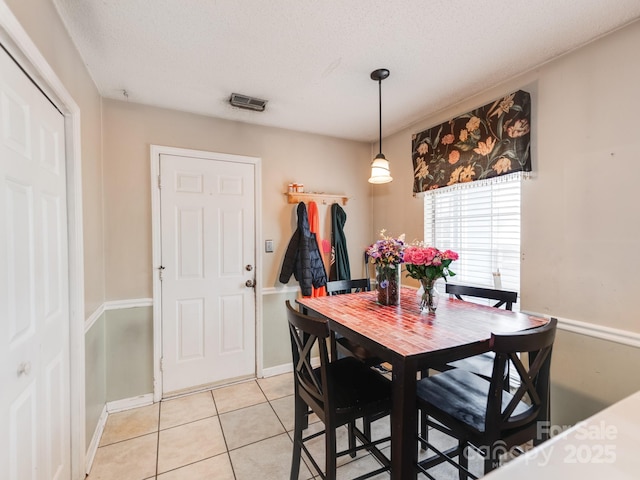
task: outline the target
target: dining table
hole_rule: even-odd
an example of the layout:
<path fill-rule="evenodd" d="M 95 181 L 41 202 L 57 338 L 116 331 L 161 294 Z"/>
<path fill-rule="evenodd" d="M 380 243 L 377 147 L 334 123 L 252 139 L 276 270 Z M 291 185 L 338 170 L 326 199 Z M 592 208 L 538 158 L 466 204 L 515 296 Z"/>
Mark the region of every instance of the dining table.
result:
<path fill-rule="evenodd" d="M 417 475 L 418 444 L 417 440 L 418 416 L 416 405 L 416 387 L 418 373 L 432 366 L 487 352 L 491 349 L 490 342 L 492 332 L 509 333 L 545 325 L 549 319 L 442 296 L 434 313 L 425 313 L 421 310 L 416 288 L 402 286 L 398 305 L 382 305 L 377 303 L 377 291 L 372 291 L 321 297 L 303 297 L 296 300 L 303 312 L 326 319 L 332 332 L 343 336 L 367 349 L 373 354 L 391 365 L 392 395 L 391 428 L 391 478 L 397 480 L 415 479 Z"/>

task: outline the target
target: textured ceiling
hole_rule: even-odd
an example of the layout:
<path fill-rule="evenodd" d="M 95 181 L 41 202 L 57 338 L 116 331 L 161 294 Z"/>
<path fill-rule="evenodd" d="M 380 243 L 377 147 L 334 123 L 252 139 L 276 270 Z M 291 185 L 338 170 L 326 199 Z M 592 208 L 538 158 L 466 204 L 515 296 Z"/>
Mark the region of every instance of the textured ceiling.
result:
<path fill-rule="evenodd" d="M 123 89 L 127 92 L 129 101 L 239 121 L 367 141 L 378 139 L 378 85 L 368 77 L 372 70 L 383 67 L 390 69 L 390 77 L 382 82 L 383 135 L 390 134 L 434 112 L 535 67 L 640 18 L 640 1 L 636 0 L 319 0 L 53 0 L 63 19 L 102 96 L 124 100 Z M 230 106 L 227 99 L 234 92 L 269 100 L 265 112 L 251 112 Z"/>

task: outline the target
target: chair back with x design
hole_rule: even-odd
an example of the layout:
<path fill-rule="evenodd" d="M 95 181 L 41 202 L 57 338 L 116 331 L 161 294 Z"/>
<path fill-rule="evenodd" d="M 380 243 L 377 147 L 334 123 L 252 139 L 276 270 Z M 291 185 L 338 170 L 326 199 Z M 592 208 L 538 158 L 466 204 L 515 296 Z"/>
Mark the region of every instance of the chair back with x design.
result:
<path fill-rule="evenodd" d="M 329 326 L 326 320 L 309 316 L 295 310 L 287 300 L 286 305 L 294 370 L 294 431 L 291 479 L 296 480 L 299 474 L 301 451 L 304 450 L 312 466 L 324 480 L 336 480 L 337 458 L 344 455 L 356 456 L 356 451 L 367 450 L 383 465 L 361 477 L 365 478 L 390 470 L 390 461 L 377 446 L 390 440 L 386 438 L 371 440 L 370 428 L 361 431 L 356 425 L 356 420 L 363 419 L 365 426 L 369 418 L 384 418 L 389 414 L 391 406 L 391 385 L 389 380 L 378 374 L 354 357 L 347 357 L 330 362 L 328 351 Z M 325 465 L 324 470 L 317 462 L 305 443 L 323 434 L 325 438 Z M 308 415 L 312 411 L 324 423 L 325 429 L 305 436 L 303 432 L 308 428 Z M 346 450 L 338 451 L 336 428 L 347 425 L 349 446 Z M 319 366 L 315 367 L 311 356 L 318 352 Z"/>
<path fill-rule="evenodd" d="M 426 424 L 459 440 L 459 445 L 446 452 L 440 452 L 431 445 L 423 435 L 419 440 L 422 445 L 435 451 L 436 455 L 427 458 L 418 463 L 419 470 L 424 473 L 445 460 L 460 469 L 460 478 L 478 478 L 468 470 L 468 447 L 473 446 L 484 455 L 484 474 L 499 466 L 500 455 L 531 440 L 537 445 L 548 438 L 547 429 L 540 429 L 541 423 L 549 420 L 550 386 L 550 361 L 558 321 L 553 317 L 547 324 L 527 330 L 510 333 L 493 333 L 491 337 L 491 349 L 495 355 L 493 372 L 489 380 L 461 369 L 454 369 L 420 380 L 417 387 L 419 409 L 428 416 Z M 518 386 L 510 391 L 506 389 L 504 372 L 507 362 L 511 362 L 519 380 Z M 452 460 L 458 456 L 458 463 Z"/>
<path fill-rule="evenodd" d="M 310 405 L 314 406 L 322 420 L 325 404 L 331 393 L 324 390 L 331 387 L 329 383 L 321 377 L 325 374 L 325 365 L 329 364 L 327 344 L 325 340 L 329 335 L 329 330 L 326 321 L 299 314 L 289 314 L 289 328 L 291 339 L 293 364 L 294 364 L 295 387 L 299 389 L 298 394 Z M 320 367 L 321 376 L 319 379 L 317 373 L 311 363 L 311 353 L 315 345 L 317 345 L 321 368 Z"/>
<path fill-rule="evenodd" d="M 551 354 L 555 337 L 557 321 L 554 317 L 546 326 L 512 334 L 492 333 L 492 348 L 496 356 L 487 406 L 486 425 L 487 433 L 491 435 L 493 429 L 499 437 L 499 432 L 517 428 L 539 419 L 548 419 Z M 508 394 L 509 402 L 503 406 L 505 394 L 503 370 L 509 361 L 517 373 L 519 385 L 515 392 Z M 528 356 L 527 366 L 522 360 Z M 525 410 L 522 405 L 529 405 Z"/>

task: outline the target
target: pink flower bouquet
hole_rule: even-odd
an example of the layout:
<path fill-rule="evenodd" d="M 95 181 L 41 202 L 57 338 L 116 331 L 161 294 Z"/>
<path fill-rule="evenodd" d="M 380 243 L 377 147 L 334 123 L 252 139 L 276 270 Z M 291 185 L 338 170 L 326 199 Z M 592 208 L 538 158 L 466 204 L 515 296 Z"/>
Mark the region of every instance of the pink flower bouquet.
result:
<path fill-rule="evenodd" d="M 434 247 L 426 247 L 422 245 L 412 245 L 405 248 L 403 257 L 408 276 L 418 280 L 435 280 L 439 278 L 447 278 L 447 276 L 455 276 L 455 273 L 449 269 L 451 262 L 458 259 L 458 254 L 450 250 L 441 251 Z"/>

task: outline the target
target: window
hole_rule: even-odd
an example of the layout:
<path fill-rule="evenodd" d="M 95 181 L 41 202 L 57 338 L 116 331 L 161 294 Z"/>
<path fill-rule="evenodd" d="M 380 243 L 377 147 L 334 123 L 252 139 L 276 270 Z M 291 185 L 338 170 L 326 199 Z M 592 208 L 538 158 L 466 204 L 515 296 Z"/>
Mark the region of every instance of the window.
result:
<path fill-rule="evenodd" d="M 451 264 L 456 275 L 451 281 L 470 285 L 516 291 L 520 290 L 520 220 L 521 178 L 520 174 L 514 174 L 487 181 L 477 181 L 448 188 L 437 189 L 426 193 L 424 199 L 424 242 L 440 249 L 450 249 L 459 253 L 459 260 Z"/>

